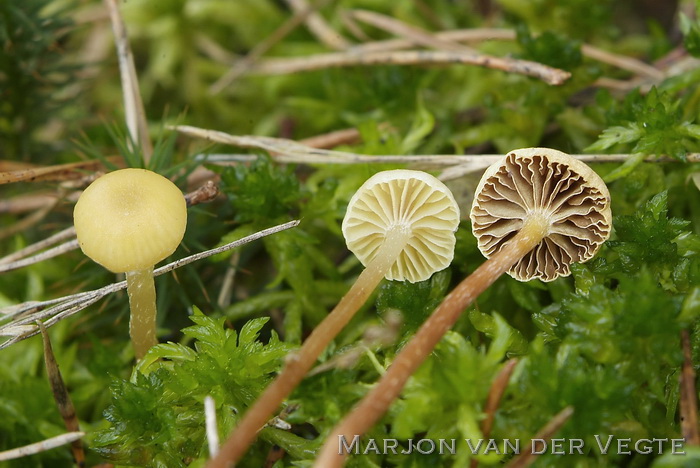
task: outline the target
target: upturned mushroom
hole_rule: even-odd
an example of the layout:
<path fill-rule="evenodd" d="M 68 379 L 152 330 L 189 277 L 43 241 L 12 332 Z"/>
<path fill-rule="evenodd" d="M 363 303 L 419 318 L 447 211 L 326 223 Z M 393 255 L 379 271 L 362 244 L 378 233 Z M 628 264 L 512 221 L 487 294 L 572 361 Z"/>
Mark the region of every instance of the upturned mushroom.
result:
<path fill-rule="evenodd" d="M 471 211 L 472 228 L 480 249 L 489 259 L 451 291 L 395 358 L 378 383 L 344 419 L 332 430 L 321 450 L 314 466 L 328 468 L 341 466 L 346 453 L 339 453 L 338 442 L 342 436 L 351 441 L 354 436 L 366 433 L 383 415 L 400 393 L 408 379 L 424 361 L 470 303 L 506 271 L 521 282 L 536 278 L 548 281 L 570 274 L 569 263 L 588 261 L 609 236 L 611 229 L 610 195 L 602 179 L 585 164 L 562 152 L 546 148 L 528 148 L 513 151 L 486 170 L 478 186 Z"/>
<path fill-rule="evenodd" d="M 366 181 L 350 200 L 342 226 L 347 245 L 366 267 L 354 284 L 329 315 L 315 328 L 299 350 L 288 358 L 282 371 L 250 408 L 216 456 L 208 463 L 207 468 L 222 468 L 239 460 L 253 441 L 258 431 L 307 373 L 321 353 L 363 304 L 382 279 L 416 282 L 427 279 L 435 272 L 446 268 L 453 259 L 456 229 L 459 223 L 459 209 L 449 189 L 434 177 L 424 172 L 407 170 L 392 170 L 378 173 Z"/>
<path fill-rule="evenodd" d="M 183 238 L 186 226 L 187 214 L 185 198 L 177 186 L 165 177 L 145 169 L 122 169 L 107 174 L 95 180 L 81 195 L 74 209 L 74 223 L 80 248 L 86 255 L 112 272 L 126 274 L 130 311 L 129 329 L 137 360 L 142 358 L 149 348 L 157 343 L 156 330 L 156 298 L 153 274 L 154 265 L 173 253 Z"/>

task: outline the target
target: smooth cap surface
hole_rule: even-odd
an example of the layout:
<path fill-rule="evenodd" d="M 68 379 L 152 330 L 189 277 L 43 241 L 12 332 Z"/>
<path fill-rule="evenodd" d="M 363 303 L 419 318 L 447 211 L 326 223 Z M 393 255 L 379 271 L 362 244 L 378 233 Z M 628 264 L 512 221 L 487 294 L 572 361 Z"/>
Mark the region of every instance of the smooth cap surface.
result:
<path fill-rule="evenodd" d="M 479 248 L 486 257 L 490 257 L 521 229 L 525 220 L 534 213 L 545 216 L 550 222 L 548 235 L 528 254 L 512 267 L 508 274 L 519 280 L 525 281 L 535 278 L 548 281 L 570 274 L 569 265 L 574 262 L 586 262 L 610 236 L 612 226 L 609 191 L 601 178 L 584 163 L 562 152 L 547 148 L 527 148 L 512 151 L 501 160 L 487 169 L 477 188 L 471 212 L 472 230 L 478 241 Z"/>
<path fill-rule="evenodd" d="M 186 204 L 183 194 L 170 180 L 156 173 L 142 169 L 121 169 L 107 174 L 97 179 L 83 192 L 74 209 L 74 222 L 80 247 L 88 257 L 114 272 L 125 272 L 145 269 L 151 267 L 173 253 L 184 236 L 187 216 Z"/>
<path fill-rule="evenodd" d="M 348 247 L 365 266 L 373 259 L 381 247 L 388 232 L 393 229 L 401 229 L 412 233 L 408 243 L 385 277 L 390 280 L 415 282 L 427 279 L 434 273 L 447 267 L 453 259 L 455 242 L 455 232 L 459 223 L 459 208 L 448 188 L 432 175 L 420 171 L 406 170 L 392 170 L 377 173 L 365 182 L 350 200 L 342 226 L 342 230 Z"/>

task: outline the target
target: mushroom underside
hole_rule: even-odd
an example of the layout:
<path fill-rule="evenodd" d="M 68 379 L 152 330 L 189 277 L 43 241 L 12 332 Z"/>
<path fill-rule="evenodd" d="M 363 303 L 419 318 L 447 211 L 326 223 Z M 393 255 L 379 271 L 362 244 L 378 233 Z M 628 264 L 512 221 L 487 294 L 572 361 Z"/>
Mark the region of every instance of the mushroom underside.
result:
<path fill-rule="evenodd" d="M 502 165 L 483 182 L 482 189 L 475 198 L 472 214 L 472 228 L 482 252 L 487 258 L 499 251 L 522 227 L 529 216 L 544 216 L 550 224 L 548 233 L 538 245 L 515 264 L 508 273 L 515 278 L 523 281 L 535 278 L 547 281 L 570 274 L 570 262 L 584 262 L 591 258 L 610 233 L 609 195 L 588 180 L 597 176 L 591 171 L 587 174 L 577 172 L 563 162 L 549 158 L 545 155 L 534 154 L 523 157 L 512 151 L 505 159 Z"/>

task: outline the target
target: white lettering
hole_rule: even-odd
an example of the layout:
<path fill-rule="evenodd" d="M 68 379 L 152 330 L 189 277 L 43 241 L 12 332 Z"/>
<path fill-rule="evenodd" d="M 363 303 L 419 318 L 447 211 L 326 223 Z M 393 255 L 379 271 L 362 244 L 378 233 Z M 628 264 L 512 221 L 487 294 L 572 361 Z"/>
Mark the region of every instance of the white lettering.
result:
<path fill-rule="evenodd" d="M 355 435 L 352 440 L 351 444 L 348 447 L 347 442 L 344 435 L 338 435 L 339 443 L 338 454 L 341 455 L 345 453 L 347 454 L 351 453 L 354 446 L 355 454 L 360 454 L 359 447 L 359 435 Z M 345 452 L 342 451 L 345 450 Z"/>
<path fill-rule="evenodd" d="M 424 455 L 431 454 L 435 451 L 435 446 L 436 448 L 434 441 L 430 439 L 420 439 L 416 445 L 416 449 L 419 453 Z M 428 451 L 422 447 L 425 442 L 429 447 Z"/>
<path fill-rule="evenodd" d="M 384 450 L 383 454 L 388 454 L 390 450 L 391 452 L 394 456 L 397 452 L 396 453 L 396 449 L 398 446 L 398 440 L 396 439 L 384 439 Z"/>
<path fill-rule="evenodd" d="M 620 454 L 630 455 L 632 453 L 631 452 L 628 448 L 631 441 L 630 437 L 625 439 L 618 439 L 617 442 L 618 449 L 617 453 Z"/>
<path fill-rule="evenodd" d="M 686 453 L 683 449 L 683 445 L 681 444 L 685 443 L 685 439 L 671 439 L 671 443 L 672 447 L 671 449 L 671 453 L 675 455 L 685 455 Z M 676 451 L 679 450 L 681 451 Z"/>
<path fill-rule="evenodd" d="M 503 442 L 503 452 L 506 453 L 519 454 L 520 452 L 520 441 L 519 439 L 515 439 L 514 446 L 511 442 L 510 439 L 504 439 Z"/>
<path fill-rule="evenodd" d="M 578 454 L 583 455 L 583 453 L 582 449 L 584 445 L 584 440 L 582 439 L 570 439 L 570 449 L 569 454 L 573 454 L 575 450 L 576 452 L 577 450 Z"/>
<path fill-rule="evenodd" d="M 653 447 L 650 445 L 652 441 L 648 439 L 639 439 L 636 443 L 635 441 L 634 448 L 635 452 L 643 454 L 649 454 L 653 452 Z"/>
<path fill-rule="evenodd" d="M 451 439 L 450 444 L 452 445 L 448 445 L 448 441 L 444 439 L 439 439 L 439 454 L 445 454 L 445 447 L 447 447 L 447 452 L 448 452 L 453 455 L 457 454 L 456 453 L 456 441 L 455 439 Z"/>
<path fill-rule="evenodd" d="M 413 439 L 408 439 L 408 448 L 403 450 L 401 453 L 403 455 L 407 454 L 411 454 L 413 451 Z"/>
<path fill-rule="evenodd" d="M 532 439 L 531 444 L 532 442 L 531 453 L 534 454 L 542 454 L 546 452 L 547 450 L 547 442 L 543 439 Z M 542 444 L 542 449 L 541 451 L 537 451 L 537 444 L 538 442 Z"/>
<path fill-rule="evenodd" d="M 608 437 L 607 442 L 604 448 L 601 444 L 601 439 L 599 435 L 594 435 L 594 437 L 598 445 L 600 451 L 603 455 L 607 454 L 610 445 L 613 437 L 614 436 L 610 435 Z"/>
<path fill-rule="evenodd" d="M 483 453 L 486 454 L 493 452 L 499 455 L 501 454 L 501 453 L 495 440 L 490 438 L 485 449 Z"/>
<path fill-rule="evenodd" d="M 551 454 L 556 455 L 565 455 L 566 453 L 563 448 L 563 445 L 565 441 L 565 439 L 561 438 L 552 438 L 550 444 L 551 442 Z"/>
<path fill-rule="evenodd" d="M 473 455 L 477 455 L 483 443 L 483 439 L 478 439 L 478 443 L 474 447 L 472 444 L 471 439 L 465 439 L 467 443 L 472 454 Z"/>

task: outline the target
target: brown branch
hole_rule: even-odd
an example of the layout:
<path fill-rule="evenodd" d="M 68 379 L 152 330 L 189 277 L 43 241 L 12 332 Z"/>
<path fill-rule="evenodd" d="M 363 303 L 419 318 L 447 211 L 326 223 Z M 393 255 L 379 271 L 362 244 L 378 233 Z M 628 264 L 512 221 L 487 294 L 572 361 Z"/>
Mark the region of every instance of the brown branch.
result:
<path fill-rule="evenodd" d="M 689 334 L 687 330 L 681 330 L 681 343 L 684 358 L 680 378 L 680 416 L 682 433 L 686 443 L 690 446 L 696 446 L 700 445 L 700 434 L 698 430 L 698 409 L 696 387 L 695 383 L 696 379 L 696 374 L 693 366 L 690 339 Z"/>
<path fill-rule="evenodd" d="M 483 437 L 488 438 L 491 432 L 496 412 L 499 406 L 502 397 L 506 389 L 513 371 L 518 362 L 517 357 L 509 360 L 505 363 L 492 383 L 489 393 L 485 408 L 486 417 L 483 421 L 481 427 Z"/>
<path fill-rule="evenodd" d="M 96 160 L 91 160 L 58 165 L 26 168 L 0 172 L 0 185 L 5 184 L 21 182 L 30 182 L 61 181 L 81 179 L 89 172 L 104 169 L 103 162 Z M 110 157 L 107 161 L 116 162 L 122 159 L 119 157 Z"/>
<path fill-rule="evenodd" d="M 239 60 L 218 80 L 210 87 L 210 93 L 217 94 L 227 87 L 231 85 L 234 81 L 254 67 L 256 62 L 276 44 L 283 39 L 305 21 L 307 17 L 315 11 L 316 9 L 326 5 L 330 0 L 321 0 L 316 4 L 308 7 L 303 11 L 297 13 L 292 17 L 286 21 L 269 36 L 259 43 L 243 58 Z"/>
<path fill-rule="evenodd" d="M 518 362 L 518 358 L 514 358 L 507 361 L 501 369 L 492 383 L 484 410 L 486 416 L 481 425 L 482 438 L 488 439 L 492 430 L 495 414 L 499 406 L 502 397 L 508 384 L 513 371 Z M 471 468 L 477 468 L 479 459 L 473 458 L 470 464 Z"/>
<path fill-rule="evenodd" d="M 331 49 L 342 50 L 351 46 L 351 43 L 338 32 L 332 29 L 322 16 L 318 13 L 317 8 L 310 12 L 304 21 L 312 34 L 322 43 Z M 285 0 L 296 14 L 301 14 L 311 7 L 306 0 Z"/>
<path fill-rule="evenodd" d="M 125 108 L 126 122 L 132 142 L 139 145 L 145 162 L 149 162 L 153 152 L 153 148 L 149 134 L 145 111 L 139 87 L 133 56 L 128 41 L 127 31 L 116 0 L 105 0 L 109 13 L 115 38 L 121 78 L 123 98 Z"/>
<path fill-rule="evenodd" d="M 561 411 L 550 420 L 536 435 L 533 440 L 537 439 L 542 440 L 549 441 L 552 437 L 569 419 L 572 415 L 574 411 L 573 407 L 569 406 Z M 527 445 L 523 451 L 506 465 L 506 468 L 525 468 L 531 465 L 539 454 L 532 454 L 533 445 L 532 443 Z"/>
<path fill-rule="evenodd" d="M 588 44 L 582 44 L 581 51 L 584 56 L 633 73 L 637 75 L 659 81 L 665 77 L 664 72 L 653 66 L 635 58 L 610 52 Z M 454 30 L 438 32 L 432 36 L 438 40 L 455 43 L 460 42 L 480 42 L 492 40 L 511 41 L 516 39 L 516 33 L 509 29 L 483 28 L 476 29 Z M 358 53 L 364 53 L 378 51 L 400 50 L 412 47 L 417 41 L 406 38 L 369 42 L 355 46 L 351 50 Z"/>
<path fill-rule="evenodd" d="M 437 50 L 433 51 L 419 50 L 411 50 L 391 52 L 381 51 L 361 54 L 349 49 L 349 51 L 284 59 L 268 59 L 260 62 L 249 70 L 249 74 L 276 75 L 331 68 L 357 66 L 394 65 L 453 65 L 458 64 L 479 66 L 532 77 L 539 79 L 550 85 L 561 85 L 571 76 L 569 72 L 551 67 L 535 62 L 505 57 L 498 57 L 470 51 L 455 51 Z"/>
<path fill-rule="evenodd" d="M 354 10 L 350 12 L 353 17 L 361 21 L 406 39 L 413 44 L 434 48 L 440 50 L 462 51 L 467 52 L 474 52 L 474 50 L 468 47 L 446 39 L 441 38 L 421 28 L 406 23 L 385 15 L 370 11 L 364 10 Z"/>
<path fill-rule="evenodd" d="M 43 324 L 39 320 L 37 323 L 42 335 L 45 364 L 47 374 L 54 398 L 67 430 L 71 432 L 79 432 L 80 429 L 74 406 L 62 377 L 59 367 L 54 355 L 49 337 Z M 85 456 L 83 446 L 81 440 L 77 439 L 71 443 L 71 449 L 75 463 L 79 467 L 85 467 Z"/>

